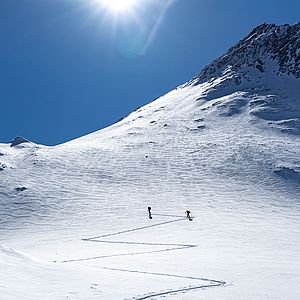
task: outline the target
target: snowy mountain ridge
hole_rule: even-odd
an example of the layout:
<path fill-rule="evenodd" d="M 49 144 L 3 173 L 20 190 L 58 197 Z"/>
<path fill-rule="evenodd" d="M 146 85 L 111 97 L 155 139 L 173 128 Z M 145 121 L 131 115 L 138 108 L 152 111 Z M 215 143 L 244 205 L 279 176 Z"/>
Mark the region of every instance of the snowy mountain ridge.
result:
<path fill-rule="evenodd" d="M 277 73 L 277 75 L 282 74 L 292 75 L 296 78 L 300 78 L 300 23 L 293 25 L 284 25 L 278 26 L 274 24 L 269 24 L 265 23 L 258 26 L 246 37 L 234 46 L 229 49 L 227 53 L 214 61 L 202 70 L 199 75 L 195 77 L 192 81 L 194 85 L 214 77 L 218 77 L 229 65 L 236 73 L 242 68 L 249 67 L 258 69 L 262 73 L 266 71 L 273 71 Z M 268 69 L 268 60 L 274 61 L 273 70 Z"/>

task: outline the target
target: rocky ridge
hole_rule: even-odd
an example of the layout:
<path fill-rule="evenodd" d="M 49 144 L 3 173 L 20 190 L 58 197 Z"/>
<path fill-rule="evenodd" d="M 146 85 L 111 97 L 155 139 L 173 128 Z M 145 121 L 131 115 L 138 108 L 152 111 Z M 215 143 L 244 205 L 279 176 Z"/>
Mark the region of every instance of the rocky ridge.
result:
<path fill-rule="evenodd" d="M 300 23 L 293 25 L 284 25 L 278 26 L 274 24 L 269 24 L 265 23 L 253 29 L 251 33 L 233 47 L 229 49 L 227 53 L 214 61 L 202 70 L 199 75 L 192 79 L 192 84 L 198 84 L 214 77 L 218 77 L 229 68 L 233 71 L 237 72 L 245 67 L 257 69 L 262 73 L 270 69 L 278 74 L 277 75 L 285 74 L 294 76 L 296 78 L 300 78 Z M 274 60 L 274 64 L 270 63 Z"/>

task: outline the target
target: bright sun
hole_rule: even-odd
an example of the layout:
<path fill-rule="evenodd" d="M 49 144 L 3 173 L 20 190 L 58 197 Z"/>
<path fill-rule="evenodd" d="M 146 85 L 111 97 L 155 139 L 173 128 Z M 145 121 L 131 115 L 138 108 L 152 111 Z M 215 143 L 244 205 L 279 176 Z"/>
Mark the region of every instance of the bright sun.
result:
<path fill-rule="evenodd" d="M 121 13 L 127 11 L 131 9 L 136 5 L 137 1 L 138 0 L 101 0 L 102 5 L 107 9 L 108 9 L 114 13 Z"/>

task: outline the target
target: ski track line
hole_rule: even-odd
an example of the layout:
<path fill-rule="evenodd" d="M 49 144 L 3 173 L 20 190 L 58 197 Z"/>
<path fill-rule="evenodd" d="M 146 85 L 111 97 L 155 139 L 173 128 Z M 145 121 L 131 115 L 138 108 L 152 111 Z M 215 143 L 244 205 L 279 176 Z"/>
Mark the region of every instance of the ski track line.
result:
<path fill-rule="evenodd" d="M 153 213 L 152 216 L 160 216 L 171 217 L 175 217 L 182 218 L 182 216 L 177 215 L 165 214 Z"/>
<path fill-rule="evenodd" d="M 163 291 L 156 293 L 152 293 L 144 296 L 138 297 L 140 296 L 131 298 L 131 300 L 141 300 L 148 299 L 160 296 L 162 296 L 179 293 L 188 292 L 192 291 L 192 290 L 209 288 L 218 287 L 224 286 L 224 284 L 212 284 L 210 285 L 205 285 L 193 286 L 177 289 L 167 291 Z"/>
<path fill-rule="evenodd" d="M 146 229 L 163 225 L 167 224 L 182 221 L 187 219 L 185 218 L 180 217 L 182 218 L 170 221 L 163 222 L 145 226 L 132 229 L 122 231 L 109 234 L 107 234 L 99 236 L 89 238 L 81 239 L 84 241 L 88 241 L 97 239 L 107 237 L 118 235 L 120 235 L 126 233 L 142 230 Z"/>
<path fill-rule="evenodd" d="M 151 215 L 156 215 L 168 217 L 173 217 L 180 218 L 174 220 L 158 223 L 122 231 L 117 232 L 94 237 L 86 238 L 82 239 L 82 241 L 102 243 L 117 244 L 142 245 L 153 246 L 169 246 L 172 248 L 166 248 L 158 250 L 147 251 L 139 252 L 134 252 L 119 254 L 107 255 L 82 258 L 66 260 L 60 261 L 60 263 L 66 263 L 79 262 L 100 259 L 126 256 L 141 255 L 153 253 L 157 253 L 170 251 L 181 250 L 196 247 L 198 245 L 182 244 L 162 243 L 119 241 L 99 240 L 99 239 L 123 234 L 155 227 L 186 220 L 186 218 L 181 216 L 176 215 L 156 214 Z M 180 293 L 188 292 L 193 290 L 225 286 L 226 282 L 222 281 L 214 280 L 206 278 L 164 273 L 151 272 L 132 270 L 115 268 L 96 266 L 92 266 L 95 268 L 114 271 L 122 272 L 135 273 L 147 275 L 169 277 L 186 279 L 210 282 L 210 284 L 195 285 L 176 289 L 172 289 L 156 292 L 154 292 L 130 298 L 132 300 L 142 300 L 162 296 L 173 294 Z"/>
<path fill-rule="evenodd" d="M 225 282 L 206 278 L 190 276 L 185 276 L 181 275 L 164 273 L 152 272 L 141 271 L 124 269 L 108 267 L 94 266 L 92 267 L 97 268 L 108 270 L 125 272 L 134 273 L 144 274 L 151 275 L 169 277 L 180 278 L 185 279 L 198 280 L 210 282 L 213 282 L 217 284 L 225 284 Z"/>
<path fill-rule="evenodd" d="M 178 293 L 188 292 L 193 290 L 217 287 L 221 287 L 226 285 L 226 282 L 222 281 L 214 280 L 206 278 L 199 277 L 187 276 L 172 274 L 165 273 L 149 272 L 133 270 L 115 268 L 107 267 L 93 266 L 94 268 L 123 272 L 134 273 L 150 275 L 155 276 L 159 276 L 179 278 L 186 279 L 196 280 L 209 282 L 212 284 L 198 285 L 194 285 L 186 287 L 175 289 L 171 289 L 163 291 L 146 294 L 140 296 L 136 296 L 129 299 L 127 298 L 124 300 L 138 300 L 149 299 L 155 297 L 168 295 Z"/>
<path fill-rule="evenodd" d="M 116 241 L 98 240 L 89 240 L 87 241 L 94 242 L 103 243 L 120 244 L 138 245 L 142 245 L 159 246 L 177 246 L 188 247 L 197 247 L 197 245 L 179 244 L 156 243 L 140 242 L 136 242 L 120 241 Z"/>
<path fill-rule="evenodd" d="M 147 251 L 139 252 L 135 252 L 119 254 L 109 255 L 99 256 L 84 258 L 79 258 L 77 259 L 65 260 L 59 262 L 64 263 L 76 262 L 94 260 L 99 259 L 116 257 L 129 256 L 138 255 L 155 253 L 166 252 L 171 251 L 184 249 L 189 248 L 193 247 L 192 246 L 186 247 L 186 246 L 184 247 L 176 247 L 168 248 L 160 250 Z"/>

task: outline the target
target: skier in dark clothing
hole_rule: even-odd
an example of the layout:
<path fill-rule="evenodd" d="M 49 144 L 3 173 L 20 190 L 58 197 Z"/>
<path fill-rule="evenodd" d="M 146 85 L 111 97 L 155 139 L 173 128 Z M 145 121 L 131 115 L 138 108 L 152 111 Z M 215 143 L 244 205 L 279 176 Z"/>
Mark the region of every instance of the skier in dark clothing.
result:
<path fill-rule="evenodd" d="M 152 219 L 151 211 L 151 207 L 148 207 L 149 220 L 150 219 Z"/>
<path fill-rule="evenodd" d="M 192 221 L 192 219 L 190 215 L 191 212 L 188 210 L 186 210 L 186 216 L 188 220 Z"/>

